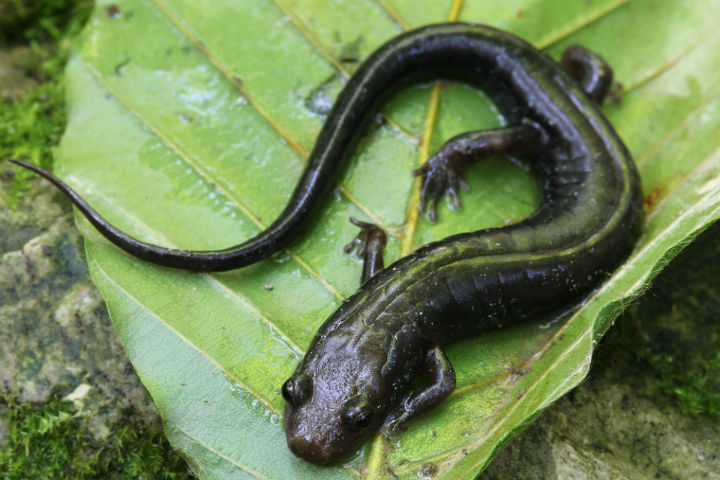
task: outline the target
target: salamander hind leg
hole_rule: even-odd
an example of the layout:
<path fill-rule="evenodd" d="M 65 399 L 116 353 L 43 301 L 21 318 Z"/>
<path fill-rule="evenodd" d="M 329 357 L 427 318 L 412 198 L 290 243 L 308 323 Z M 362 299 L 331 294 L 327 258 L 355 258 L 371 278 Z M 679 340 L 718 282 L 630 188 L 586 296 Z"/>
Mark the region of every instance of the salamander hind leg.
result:
<path fill-rule="evenodd" d="M 540 127 L 529 121 L 516 126 L 494 129 L 473 131 L 458 135 L 447 141 L 440 150 L 423 165 L 412 172 L 413 176 L 423 176 L 420 197 L 419 209 L 422 214 L 428 209 L 428 218 L 434 222 L 437 217 L 437 204 L 445 193 L 449 195 L 456 209 L 461 208 L 461 203 L 458 194 L 459 189 L 470 189 L 467 183 L 461 174 L 469 164 L 480 159 L 496 154 L 508 153 L 515 154 L 530 154 L 539 150 L 543 144 L 545 135 Z"/>
<path fill-rule="evenodd" d="M 386 243 L 386 236 L 382 229 L 373 224 L 360 221 L 350 216 L 350 222 L 362 229 L 355 238 L 343 248 L 345 252 L 350 253 L 357 246 L 357 256 L 363 258 L 363 269 L 361 277 L 361 284 L 366 281 L 384 268 L 384 263 L 383 254 Z"/>
<path fill-rule="evenodd" d="M 613 82 L 613 70 L 601 56 L 579 45 L 572 45 L 566 49 L 560 62 L 562 66 L 579 86 L 584 90 L 586 94 L 594 100 L 597 104 L 601 104 L 607 95 Z"/>

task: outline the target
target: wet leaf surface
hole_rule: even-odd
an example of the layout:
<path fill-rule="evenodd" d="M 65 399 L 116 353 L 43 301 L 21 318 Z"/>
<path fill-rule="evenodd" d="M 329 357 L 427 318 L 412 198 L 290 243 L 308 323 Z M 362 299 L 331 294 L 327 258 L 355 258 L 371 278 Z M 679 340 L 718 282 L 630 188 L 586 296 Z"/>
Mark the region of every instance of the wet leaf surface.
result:
<path fill-rule="evenodd" d="M 341 250 L 356 232 L 347 219 L 351 215 L 383 225 L 391 235 L 387 257 L 391 261 L 428 242 L 464 230 L 501 225 L 527 216 L 536 207 L 537 187 L 524 164 L 498 157 L 473 167 L 466 176 L 473 189 L 463 195 L 462 213 L 441 206 L 437 225 L 416 214 L 417 186 L 409 173 L 454 134 L 502 123 L 484 94 L 461 84 L 420 85 L 400 92 L 382 108 L 382 119 L 369 125 L 313 232 L 279 255 L 248 268 L 226 273 L 197 274 L 153 266 L 129 257 L 103 240 L 81 219 L 91 272 L 106 300 L 117 331 L 141 377 L 162 412 L 169 438 L 203 478 L 400 478 L 473 478 L 511 434 L 586 376 L 594 344 L 618 314 L 683 245 L 720 215 L 720 162 L 717 151 L 720 14 L 701 2 L 648 0 L 575 2 L 514 0 L 497 6 L 481 2 L 429 2 L 421 8 L 410 0 L 336 1 L 289 0 L 204 2 L 129 0 L 99 3 L 68 68 L 69 125 L 58 154 L 56 170 L 114 224 L 138 237 L 161 245 L 193 249 L 217 249 L 238 243 L 267 226 L 281 211 L 304 166 L 326 110 L 350 73 L 376 47 L 405 29 L 449 19 L 486 23 L 517 33 L 557 58 L 568 44 L 579 43 L 602 54 L 616 70 L 616 78 L 624 85 L 620 103 L 608 102 L 603 109 L 636 158 L 648 204 L 645 234 L 627 264 L 570 314 L 454 345 L 447 351 L 458 375 L 458 388 L 440 407 L 416 420 L 397 439 L 371 441 L 343 466 L 317 468 L 292 456 L 285 446 L 279 387 L 295 367 L 319 325 L 358 285 L 361 263 Z"/>

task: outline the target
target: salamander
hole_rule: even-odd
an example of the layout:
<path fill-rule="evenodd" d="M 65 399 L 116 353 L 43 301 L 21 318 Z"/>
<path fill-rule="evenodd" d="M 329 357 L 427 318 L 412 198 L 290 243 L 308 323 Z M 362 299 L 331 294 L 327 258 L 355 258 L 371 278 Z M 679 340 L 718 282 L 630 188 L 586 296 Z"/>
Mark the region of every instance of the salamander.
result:
<path fill-rule="evenodd" d="M 318 465 L 338 460 L 378 428 L 390 436 L 409 420 L 438 404 L 455 388 L 455 373 L 443 349 L 451 341 L 531 319 L 572 303 L 609 275 L 628 255 L 642 230 L 642 195 L 637 171 L 625 146 L 598 108 L 612 82 L 612 71 L 601 57 L 579 46 L 568 47 L 560 63 L 511 34 L 483 25 L 455 23 L 431 25 L 404 33 L 383 45 L 365 60 L 341 91 L 320 133 L 305 170 L 283 212 L 266 230 L 237 246 L 217 251 L 189 251 L 168 249 L 138 241 L 112 227 L 65 183 L 36 167 L 17 161 L 55 183 L 108 239 L 135 256 L 161 265 L 199 271 L 227 270 L 248 265 L 272 255 L 309 229 L 325 195 L 333 188 L 360 129 L 389 93 L 408 83 L 444 79 L 470 83 L 488 93 L 507 121 L 506 127 L 464 133 L 453 138 L 413 174 L 422 178 L 419 208 L 435 221 L 437 204 L 446 193 L 459 208 L 459 190 L 467 186 L 461 174 L 469 163 L 497 153 L 516 155 L 528 160 L 541 181 L 541 204 L 529 218 L 512 225 L 457 234 L 425 246 L 385 268 L 383 261 L 385 234 L 376 226 L 353 219 L 361 232 L 345 251 L 357 250 L 365 258 L 360 289 L 345 301 L 320 327 L 300 365 L 280 389 L 286 401 L 285 428 L 288 446 L 297 455 Z"/>

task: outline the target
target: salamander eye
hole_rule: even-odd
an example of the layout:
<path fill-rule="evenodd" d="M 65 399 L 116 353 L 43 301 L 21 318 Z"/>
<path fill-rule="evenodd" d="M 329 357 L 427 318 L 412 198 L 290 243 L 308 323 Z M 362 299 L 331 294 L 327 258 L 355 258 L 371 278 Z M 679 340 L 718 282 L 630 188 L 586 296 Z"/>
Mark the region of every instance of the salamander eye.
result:
<path fill-rule="evenodd" d="M 312 391 L 312 379 L 305 373 L 303 372 L 292 376 L 283 384 L 281 391 L 284 398 L 288 403 L 294 406 L 299 406 L 309 398 Z"/>
<path fill-rule="evenodd" d="M 356 432 L 365 429 L 372 423 L 373 417 L 373 409 L 369 403 L 366 396 L 362 395 L 350 400 L 346 403 L 342 415 L 342 421 L 349 430 Z"/>

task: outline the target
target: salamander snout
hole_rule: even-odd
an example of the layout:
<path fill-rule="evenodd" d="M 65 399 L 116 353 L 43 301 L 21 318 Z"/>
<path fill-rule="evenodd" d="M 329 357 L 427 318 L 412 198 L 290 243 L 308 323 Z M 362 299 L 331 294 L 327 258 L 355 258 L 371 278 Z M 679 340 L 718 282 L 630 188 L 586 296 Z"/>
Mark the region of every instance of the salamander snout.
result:
<path fill-rule="evenodd" d="M 281 391 L 287 403 L 285 414 L 286 418 L 285 425 L 287 442 L 290 449 L 295 455 L 315 464 L 326 464 L 336 456 L 344 443 L 342 439 L 343 435 L 337 428 L 337 420 L 332 403 L 332 397 L 322 396 L 322 387 L 318 393 L 316 383 L 308 373 L 300 371 L 292 375 L 283 385 Z M 327 400 L 318 402 L 318 397 Z"/>
<path fill-rule="evenodd" d="M 342 327 L 326 335 L 312 345 L 301 365 L 282 386 L 281 391 L 286 402 L 285 413 L 285 430 L 288 446 L 294 454 L 312 463 L 321 464 L 341 461 L 356 451 L 362 441 L 380 426 L 390 405 L 388 391 L 380 372 L 387 359 L 387 354 L 375 337 L 367 339 L 364 333 L 366 329 Z"/>
<path fill-rule="evenodd" d="M 354 364 L 352 369 L 336 365 L 329 374 L 325 371 L 297 372 L 283 385 L 282 392 L 287 402 L 285 410 L 285 430 L 288 447 L 297 456 L 315 464 L 325 464 L 338 461 L 347 454 L 351 454 L 368 434 L 376 429 L 383 418 L 382 412 L 366 392 L 358 393 L 358 380 L 355 375 L 360 369 Z"/>
<path fill-rule="evenodd" d="M 334 418 L 326 412 L 322 412 L 310 405 L 295 406 L 288 404 L 285 411 L 285 430 L 288 447 L 297 456 L 307 461 L 317 464 L 326 464 L 337 459 L 338 455 L 344 453 L 348 447 L 347 440 L 351 440 L 345 434 Z"/>
<path fill-rule="evenodd" d="M 288 445 L 293 454 L 305 460 L 316 464 L 323 465 L 327 463 L 333 456 L 332 452 L 322 448 L 312 441 L 300 436 L 287 436 Z"/>

